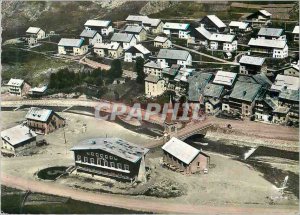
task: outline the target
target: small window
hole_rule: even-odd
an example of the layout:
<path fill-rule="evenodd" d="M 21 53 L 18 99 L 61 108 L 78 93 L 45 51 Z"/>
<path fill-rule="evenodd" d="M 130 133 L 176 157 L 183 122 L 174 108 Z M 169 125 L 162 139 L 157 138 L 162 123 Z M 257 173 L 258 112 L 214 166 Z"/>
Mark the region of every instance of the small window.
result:
<path fill-rule="evenodd" d="M 117 163 L 117 167 L 118 169 L 122 169 L 122 164 L 121 163 Z"/>
<path fill-rule="evenodd" d="M 96 153 L 96 157 L 99 157 L 99 155 L 100 154 Z"/>
<path fill-rule="evenodd" d="M 101 165 L 101 159 L 99 157 L 97 160 L 97 165 Z"/>
<path fill-rule="evenodd" d="M 88 158 L 86 157 L 84 157 L 84 162 L 87 163 L 88 162 Z"/>
<path fill-rule="evenodd" d="M 79 155 L 77 155 L 77 160 L 80 161 L 81 161 L 81 156 Z"/>
<path fill-rule="evenodd" d="M 118 160 L 117 157 L 114 157 L 114 160 Z"/>
<path fill-rule="evenodd" d="M 113 156 L 110 156 L 110 160 L 114 159 L 113 158 Z"/>
<path fill-rule="evenodd" d="M 94 152 L 91 152 L 91 156 L 94 156 Z"/>
<path fill-rule="evenodd" d="M 129 165 L 126 165 L 125 163 L 124 168 L 125 170 L 129 170 Z"/>
<path fill-rule="evenodd" d="M 108 159 L 108 155 L 105 155 L 105 158 Z"/>
<path fill-rule="evenodd" d="M 100 158 L 103 158 L 103 154 L 100 154 Z"/>
<path fill-rule="evenodd" d="M 104 166 L 108 166 L 108 163 L 105 159 L 104 162 Z"/>
<path fill-rule="evenodd" d="M 115 168 L 115 163 L 114 162 L 110 162 L 110 166 L 113 168 Z"/>
<path fill-rule="evenodd" d="M 90 158 L 90 163 L 94 164 L 94 158 Z"/>
<path fill-rule="evenodd" d="M 90 155 L 89 151 L 88 153 L 87 151 L 87 155 Z"/>

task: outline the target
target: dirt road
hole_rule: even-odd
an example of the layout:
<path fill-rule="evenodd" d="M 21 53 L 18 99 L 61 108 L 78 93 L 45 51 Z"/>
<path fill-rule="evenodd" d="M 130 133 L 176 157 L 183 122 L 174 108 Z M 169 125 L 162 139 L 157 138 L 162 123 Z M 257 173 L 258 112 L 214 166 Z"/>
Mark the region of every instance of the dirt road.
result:
<path fill-rule="evenodd" d="M 57 184 L 31 180 L 27 180 L 19 177 L 15 177 L 10 175 L 2 174 L 1 177 L 2 184 L 11 187 L 18 188 L 24 190 L 29 190 L 33 192 L 37 192 L 61 196 L 73 198 L 73 199 L 98 204 L 137 210 L 141 210 L 146 212 L 165 213 L 178 213 L 215 214 L 224 214 L 222 213 L 238 214 L 297 214 L 297 207 L 281 208 L 274 206 L 267 208 L 260 208 L 246 207 L 242 208 L 234 207 L 213 207 L 193 205 L 162 202 L 158 199 L 145 200 L 132 197 L 124 197 L 115 195 L 103 194 L 98 194 L 64 187 Z"/>

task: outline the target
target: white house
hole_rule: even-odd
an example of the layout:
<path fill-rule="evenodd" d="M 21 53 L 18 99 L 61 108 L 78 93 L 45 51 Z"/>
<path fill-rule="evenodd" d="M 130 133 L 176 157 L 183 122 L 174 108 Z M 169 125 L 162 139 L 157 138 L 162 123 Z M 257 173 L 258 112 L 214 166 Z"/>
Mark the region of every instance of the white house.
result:
<path fill-rule="evenodd" d="M 154 97 L 160 95 L 166 90 L 165 86 L 165 82 L 164 79 L 157 76 L 152 75 L 148 75 L 145 79 L 145 92 L 146 96 L 150 97 Z"/>
<path fill-rule="evenodd" d="M 133 15 L 129 15 L 126 19 L 127 24 L 130 25 L 138 25 L 142 26 L 148 31 L 154 34 L 157 34 L 162 33 L 164 23 L 159 19 L 155 19 L 147 17 L 149 16 Z"/>
<path fill-rule="evenodd" d="M 94 53 L 101 57 L 105 57 L 105 56 L 116 59 L 117 58 L 121 57 L 123 53 L 123 49 L 120 43 L 115 42 L 113 43 L 95 43 L 94 47 Z"/>
<path fill-rule="evenodd" d="M 285 40 L 286 42 L 286 35 L 283 34 L 283 29 L 277 28 L 261 28 L 258 33 L 257 36 L 259 38 L 265 39 L 278 40 Z"/>
<path fill-rule="evenodd" d="M 102 37 L 97 31 L 93 30 L 85 30 L 87 29 L 83 30 L 81 34 L 80 33 L 80 37 L 88 41 L 88 44 L 93 46 L 96 43 L 102 43 Z"/>
<path fill-rule="evenodd" d="M 156 38 L 155 36 L 154 43 L 154 47 L 166 48 L 170 48 L 172 45 L 172 44 L 171 40 L 166 37 L 158 36 Z"/>
<path fill-rule="evenodd" d="M 67 55 L 75 55 L 73 56 L 79 55 L 83 55 L 87 53 L 88 51 L 88 45 L 85 45 L 84 43 L 84 39 L 77 39 L 63 38 L 59 41 L 58 46 L 58 54 Z"/>
<path fill-rule="evenodd" d="M 232 34 L 241 33 L 246 33 L 251 31 L 252 29 L 249 23 L 245 22 L 237 21 L 231 21 L 229 24 L 230 33 Z"/>
<path fill-rule="evenodd" d="M 111 43 L 112 42 L 122 43 L 121 44 L 124 50 L 128 49 L 128 48 L 137 44 L 137 40 L 135 36 L 133 34 L 121 33 L 114 33 L 111 39 Z"/>
<path fill-rule="evenodd" d="M 299 25 L 298 25 L 296 26 L 295 26 L 292 33 L 294 36 L 294 41 L 299 41 Z"/>
<path fill-rule="evenodd" d="M 236 73 L 223 71 L 221 71 L 221 70 L 217 72 L 213 81 L 214 84 L 223 85 L 225 87 L 231 88 L 233 86 L 236 79 L 237 75 Z"/>
<path fill-rule="evenodd" d="M 130 26 L 126 26 L 125 30 L 124 28 L 124 33 L 132 34 L 136 37 L 138 41 L 143 41 L 147 39 L 147 33 L 146 29 L 142 26 L 128 25 Z"/>
<path fill-rule="evenodd" d="M 271 91 L 280 92 L 283 90 L 298 90 L 299 88 L 299 78 L 297 77 L 284 75 L 278 74 L 274 82 L 271 87 Z"/>
<path fill-rule="evenodd" d="M 264 54 L 271 57 L 276 58 L 284 58 L 288 57 L 288 46 L 286 41 L 284 40 L 277 40 L 258 38 L 251 38 L 248 44 L 250 47 L 251 52 L 256 53 Z"/>
<path fill-rule="evenodd" d="M 127 62 L 133 62 L 136 58 L 140 57 L 146 59 L 148 59 L 151 53 L 150 51 L 141 44 L 136 44 L 138 45 L 132 46 L 125 51 L 124 61 Z"/>
<path fill-rule="evenodd" d="M 109 34 L 114 32 L 114 28 L 112 26 L 112 22 L 109 20 L 88 20 L 84 25 L 86 30 L 95 30 L 101 34 L 103 36 L 108 36 Z"/>
<path fill-rule="evenodd" d="M 210 42 L 210 49 L 215 50 L 221 50 L 231 52 L 237 50 L 237 40 L 235 39 L 235 35 L 225 34 L 223 34 L 213 33 L 210 38 L 209 40 Z"/>
<path fill-rule="evenodd" d="M 7 85 L 9 88 L 9 92 L 11 95 L 22 96 L 27 95 L 31 87 L 27 82 L 21 79 L 10 79 Z"/>
<path fill-rule="evenodd" d="M 162 70 L 164 67 L 159 63 L 157 63 L 153 61 L 150 61 L 144 64 L 144 73 L 147 75 L 151 75 L 159 77 L 162 77 Z"/>
<path fill-rule="evenodd" d="M 157 56 L 157 62 L 161 64 L 164 67 L 169 67 L 173 64 L 176 64 L 181 65 L 185 67 L 188 66 L 192 66 L 192 57 L 190 53 L 188 51 L 184 50 L 166 49 L 160 49 L 160 50 Z"/>
<path fill-rule="evenodd" d="M 33 37 L 37 39 L 37 40 L 44 39 L 46 36 L 45 31 L 40 28 L 36 27 L 30 27 L 26 30 L 26 34 L 30 37 Z"/>
<path fill-rule="evenodd" d="M 173 36 L 184 39 L 188 39 L 190 35 L 190 24 L 184 23 L 176 23 L 166 22 L 163 27 L 163 33 L 167 35 L 169 37 Z"/>

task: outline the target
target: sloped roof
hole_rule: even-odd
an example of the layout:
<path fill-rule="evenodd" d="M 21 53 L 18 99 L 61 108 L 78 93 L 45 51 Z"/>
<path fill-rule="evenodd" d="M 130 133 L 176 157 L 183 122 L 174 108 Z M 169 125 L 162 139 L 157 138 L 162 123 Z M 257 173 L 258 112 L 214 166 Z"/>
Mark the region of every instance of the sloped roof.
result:
<path fill-rule="evenodd" d="M 174 76 L 178 73 L 181 67 L 181 65 L 176 64 L 172 64 L 170 68 L 169 67 L 163 68 L 162 73 L 165 74 L 169 75 Z"/>
<path fill-rule="evenodd" d="M 84 39 L 75 39 L 63 38 L 59 41 L 58 46 L 78 47 L 81 47 L 82 43 L 83 45 Z"/>
<path fill-rule="evenodd" d="M 123 33 L 114 33 L 111 39 L 111 41 L 119 42 L 123 42 L 128 43 L 131 41 L 134 36 L 133 34 Z"/>
<path fill-rule="evenodd" d="M 232 85 L 236 78 L 237 74 L 232 72 L 220 71 L 218 71 L 213 82 L 214 83 L 230 86 Z"/>
<path fill-rule="evenodd" d="M 120 43 L 115 42 L 113 43 L 95 43 L 94 45 L 94 49 L 102 49 L 115 50 L 119 48 L 120 44 Z"/>
<path fill-rule="evenodd" d="M 150 54 L 151 52 L 141 44 L 136 44 L 138 45 L 132 46 L 125 51 L 125 52 L 129 51 L 129 50 L 134 48 L 140 52 L 140 53 L 145 54 Z"/>
<path fill-rule="evenodd" d="M 119 138 L 102 138 L 98 137 L 98 138 L 89 139 L 82 141 L 77 145 L 71 148 L 71 151 L 86 150 L 90 150 L 97 149 L 102 150 L 114 155 L 122 158 L 131 162 L 135 163 L 143 157 L 149 150 L 149 149 L 138 146 L 132 143 Z"/>
<path fill-rule="evenodd" d="M 272 16 L 272 14 L 265 10 L 259 10 L 259 12 L 266 16 Z"/>
<path fill-rule="evenodd" d="M 283 31 L 283 29 L 277 28 L 261 28 L 258 33 L 258 36 L 265 36 L 280 37 L 282 35 Z"/>
<path fill-rule="evenodd" d="M 184 50 L 167 49 L 160 49 L 160 50 L 157 56 L 158 59 L 165 59 L 182 60 L 187 60 L 188 56 L 190 55 L 188 51 Z"/>
<path fill-rule="evenodd" d="M 157 36 L 156 36 L 154 40 L 155 42 L 159 42 L 163 43 L 167 41 L 169 39 L 167 37 Z"/>
<path fill-rule="evenodd" d="M 43 109 L 36 107 L 31 107 L 29 111 L 27 113 L 25 117 L 27 119 L 39 121 L 46 122 L 49 118 L 53 111 L 48 109 Z"/>
<path fill-rule="evenodd" d="M 152 75 L 148 75 L 145 79 L 146 82 L 149 82 L 156 83 L 160 80 L 158 76 Z"/>
<path fill-rule="evenodd" d="M 135 15 L 129 15 L 126 19 L 126 21 L 137 21 L 141 22 L 145 24 L 149 24 L 154 27 L 155 27 L 162 21 L 159 19 L 155 19 L 147 17 L 149 16 Z"/>
<path fill-rule="evenodd" d="M 239 27 L 237 28 L 245 30 L 249 25 L 249 23 L 245 22 L 235 21 L 231 21 L 229 25 L 229 27 Z"/>
<path fill-rule="evenodd" d="M 259 84 L 257 84 L 246 82 L 237 81 L 229 97 L 230 98 L 246 101 L 251 102 L 255 101 L 254 100 L 259 94 L 262 88 L 263 87 Z"/>
<path fill-rule="evenodd" d="M 36 27 L 29 27 L 26 31 L 26 33 L 37 34 L 41 29 L 42 28 Z"/>
<path fill-rule="evenodd" d="M 13 146 L 15 146 L 29 140 L 34 138 L 37 136 L 35 132 L 29 129 L 27 126 L 23 125 L 18 125 L 11 128 L 1 131 L 1 138 L 8 142 Z"/>
<path fill-rule="evenodd" d="M 235 35 L 227 34 L 223 34 L 213 33 L 209 39 L 212 41 L 227 42 L 231 42 L 235 39 Z"/>
<path fill-rule="evenodd" d="M 85 24 L 83 25 L 87 26 L 102 27 L 106 27 L 112 22 L 108 20 L 87 20 Z"/>
<path fill-rule="evenodd" d="M 140 33 L 144 28 L 142 26 L 128 25 L 128 27 L 127 25 L 124 31 L 124 32 L 135 33 Z"/>
<path fill-rule="evenodd" d="M 251 38 L 248 44 L 250 46 L 268 47 L 273 48 L 278 48 L 283 49 L 286 45 L 286 41 L 282 40 L 276 40 L 260 38 Z"/>
<path fill-rule="evenodd" d="M 22 86 L 22 85 L 24 82 L 24 80 L 20 79 L 15 79 L 11 78 L 7 84 L 7 86 L 13 86 L 18 87 Z"/>
<path fill-rule="evenodd" d="M 162 146 L 162 149 L 186 164 L 190 164 L 194 159 L 200 152 L 201 151 L 197 149 L 178 139 L 174 137 L 172 137 L 169 141 Z"/>
<path fill-rule="evenodd" d="M 163 27 L 163 28 L 170 29 L 183 30 L 187 30 L 190 25 L 191 24 L 185 23 L 178 23 L 166 22 Z"/>
<path fill-rule="evenodd" d="M 279 95 L 279 98 L 288 100 L 293 101 L 297 101 L 295 102 L 299 101 L 299 90 L 294 90 L 284 89 L 286 90 L 282 90 Z"/>
<path fill-rule="evenodd" d="M 217 15 L 207 15 L 207 16 L 214 24 L 220 28 L 226 27 L 226 24 L 223 24 L 225 23 L 216 16 Z"/>
<path fill-rule="evenodd" d="M 278 74 L 276 77 L 275 81 L 271 87 L 271 91 L 272 90 L 282 91 L 283 89 L 298 90 L 299 88 L 299 78 L 297 77 L 284 75 Z"/>
<path fill-rule="evenodd" d="M 292 33 L 295 34 L 299 34 L 299 25 L 297 26 L 295 26 Z"/>
<path fill-rule="evenodd" d="M 97 33 L 97 31 L 93 30 L 86 30 L 86 29 L 82 31 L 80 35 L 81 37 L 94 38 L 94 37 Z"/>
<path fill-rule="evenodd" d="M 161 69 L 162 68 L 161 65 L 153 61 L 151 61 L 147 62 L 145 65 L 144 63 L 144 67 L 148 67 Z"/>
<path fill-rule="evenodd" d="M 239 63 L 258 66 L 262 66 L 265 60 L 265 58 L 252 56 L 247 55 L 243 55 L 239 61 Z"/>
<path fill-rule="evenodd" d="M 212 78 L 213 75 L 210 73 L 204 73 L 200 72 L 202 73 L 197 73 L 189 77 L 188 78 L 189 86 L 188 95 L 188 99 L 191 101 L 199 101 L 200 95 L 203 94 L 205 87 L 209 82 Z"/>
<path fill-rule="evenodd" d="M 30 89 L 29 91 L 31 92 L 35 92 L 42 93 L 46 91 L 47 90 L 47 86 L 45 85 L 46 86 L 39 87 L 35 87 Z"/>
<path fill-rule="evenodd" d="M 210 38 L 212 34 L 208 31 L 202 26 L 202 27 L 195 28 L 196 32 L 197 31 L 207 39 L 211 39 Z"/>
<path fill-rule="evenodd" d="M 220 98 L 222 93 L 224 89 L 224 86 L 214 84 L 210 83 L 206 85 L 204 89 L 204 96 L 216 98 Z"/>

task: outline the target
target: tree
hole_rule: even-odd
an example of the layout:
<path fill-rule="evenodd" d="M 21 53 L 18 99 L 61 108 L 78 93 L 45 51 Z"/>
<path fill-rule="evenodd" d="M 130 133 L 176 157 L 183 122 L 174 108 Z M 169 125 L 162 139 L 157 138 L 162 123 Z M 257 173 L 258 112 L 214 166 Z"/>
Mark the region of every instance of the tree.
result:
<path fill-rule="evenodd" d="M 116 59 L 112 61 L 110 70 L 111 76 L 114 80 L 114 78 L 118 78 L 122 76 L 123 72 L 121 62 L 119 59 Z"/>
<path fill-rule="evenodd" d="M 140 84 L 144 83 L 144 80 L 146 76 L 144 72 L 144 59 L 140 57 L 136 58 L 135 68 L 135 72 L 137 73 L 137 80 L 136 78 L 137 83 L 141 83 Z"/>

